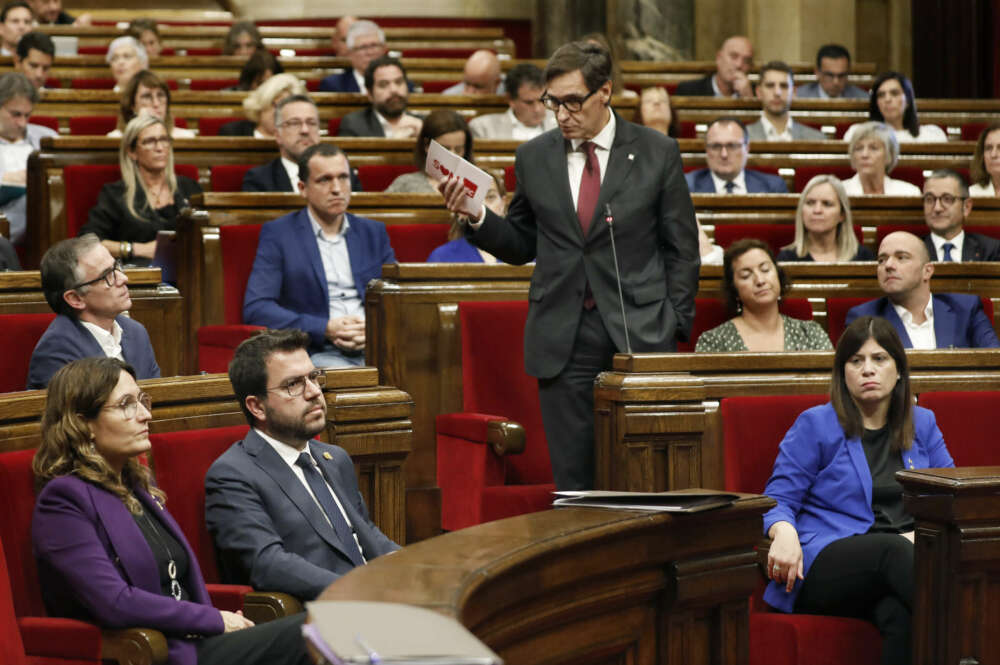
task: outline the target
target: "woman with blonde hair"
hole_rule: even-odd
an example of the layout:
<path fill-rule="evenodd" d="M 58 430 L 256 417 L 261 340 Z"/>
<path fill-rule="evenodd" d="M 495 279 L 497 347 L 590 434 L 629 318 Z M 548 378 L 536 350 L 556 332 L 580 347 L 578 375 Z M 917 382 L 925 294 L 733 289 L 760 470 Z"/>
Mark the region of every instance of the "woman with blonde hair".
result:
<path fill-rule="evenodd" d="M 292 74 L 282 73 L 269 77 L 249 94 L 243 101 L 244 113 L 248 119 L 224 124 L 218 132 L 223 136 L 253 136 L 259 138 L 274 138 L 276 131 L 274 123 L 274 113 L 276 105 L 283 99 L 290 96 L 307 94 L 305 83 Z"/>
<path fill-rule="evenodd" d="M 154 254 L 157 234 L 159 230 L 173 230 L 178 216 L 191 196 L 203 191 L 198 183 L 184 176 L 175 175 L 171 136 L 163 121 L 149 114 L 141 114 L 131 120 L 125 128 L 120 146 L 119 157 L 122 179 L 103 186 L 96 205 L 89 214 L 87 223 L 80 229 L 79 235 L 95 232 L 114 257 L 135 265 L 148 265 Z"/>
<path fill-rule="evenodd" d="M 834 175 L 820 175 L 811 179 L 806 185 L 799 199 L 795 221 L 795 238 L 793 243 L 781 249 L 777 257 L 777 261 L 800 261 L 837 262 L 874 260 L 875 256 L 869 249 L 859 244 L 854 232 L 850 202 L 842 182 Z"/>

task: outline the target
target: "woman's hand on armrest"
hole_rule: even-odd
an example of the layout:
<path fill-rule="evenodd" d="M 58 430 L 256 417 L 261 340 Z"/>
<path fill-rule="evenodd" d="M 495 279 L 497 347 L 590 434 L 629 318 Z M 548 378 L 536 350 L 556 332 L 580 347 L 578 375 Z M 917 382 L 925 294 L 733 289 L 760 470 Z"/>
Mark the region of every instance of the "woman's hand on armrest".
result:
<path fill-rule="evenodd" d="M 767 575 L 770 579 L 786 584 L 786 591 L 791 592 L 797 579 L 803 579 L 803 560 L 801 547 L 795 527 L 787 521 L 780 521 L 773 524 L 768 531 L 768 536 L 773 540 L 768 554 L 767 569 Z"/>
<path fill-rule="evenodd" d="M 254 622 L 244 617 L 241 610 L 235 613 L 223 610 L 219 610 L 224 623 L 224 632 L 228 633 L 255 626 Z"/>

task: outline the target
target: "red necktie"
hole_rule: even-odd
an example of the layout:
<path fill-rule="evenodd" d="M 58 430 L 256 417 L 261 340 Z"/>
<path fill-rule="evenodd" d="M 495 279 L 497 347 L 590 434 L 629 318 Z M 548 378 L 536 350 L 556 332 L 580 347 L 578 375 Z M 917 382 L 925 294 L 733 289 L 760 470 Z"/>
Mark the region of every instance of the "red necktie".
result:
<path fill-rule="evenodd" d="M 600 165 L 596 155 L 596 145 L 590 141 L 586 141 L 579 147 L 586 153 L 584 169 L 581 178 L 578 197 L 577 210 L 579 219 L 584 236 L 586 236 L 598 201 L 601 181 Z"/>

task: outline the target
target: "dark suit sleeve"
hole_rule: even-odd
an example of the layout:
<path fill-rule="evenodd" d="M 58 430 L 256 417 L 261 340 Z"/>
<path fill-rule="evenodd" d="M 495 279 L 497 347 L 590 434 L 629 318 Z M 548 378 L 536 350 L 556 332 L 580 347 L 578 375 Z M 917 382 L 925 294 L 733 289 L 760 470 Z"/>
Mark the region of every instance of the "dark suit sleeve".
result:
<path fill-rule="evenodd" d="M 362 136 L 363 134 L 359 133 L 359 123 L 356 123 L 354 114 L 349 114 L 343 118 L 338 129 L 338 136 L 353 137 Z"/>
<path fill-rule="evenodd" d="M 129 355 L 133 357 L 128 361 L 134 365 L 139 379 L 156 378 L 161 378 L 161 371 L 156 361 L 155 354 L 147 331 L 143 325 L 129 319 L 126 324 L 128 326 L 127 333 L 135 338 L 129 342 Z"/>
<path fill-rule="evenodd" d="M 354 512 L 352 519 L 353 526 L 359 537 L 366 559 L 370 560 L 376 557 L 398 550 L 399 546 L 381 532 L 371 519 L 358 486 L 353 464 L 347 453 L 342 449 L 331 445 L 333 460 L 333 466 L 339 479 L 338 489 L 340 495 L 350 501 Z M 357 524 L 359 515 L 363 524 Z"/>
<path fill-rule="evenodd" d="M 859 308 L 862 306 L 856 306 L 849 309 L 846 315 L 845 320 L 845 328 L 852 323 L 855 319 L 859 318 L 862 314 Z"/>
<path fill-rule="evenodd" d="M 1000 341 L 991 323 L 985 314 L 980 300 L 977 296 L 972 308 L 970 324 L 970 337 L 973 348 L 995 348 L 1000 347 Z"/>
<path fill-rule="evenodd" d="M 18 271 L 22 269 L 12 244 L 5 238 L 0 237 L 0 270 L 5 270 Z"/>
<path fill-rule="evenodd" d="M 677 318 L 677 339 L 687 340 L 693 322 L 695 296 L 697 292 L 700 266 L 699 240 L 694 208 L 684 175 L 680 154 L 676 141 L 671 140 L 664 160 L 663 184 L 659 205 L 658 233 L 663 251 L 666 272 L 667 292 Z"/>
<path fill-rule="evenodd" d="M 525 194 L 523 187 L 518 187 L 507 211 L 506 217 L 502 218 L 486 207 L 484 221 L 478 230 L 470 230 L 468 237 L 471 243 L 494 255 L 503 262 L 514 265 L 522 265 L 535 260 L 537 251 L 537 229 L 535 216 L 530 202 Z M 526 171 L 532 167 L 532 159 L 522 146 L 517 149 L 515 160 L 515 171 L 517 182 L 527 182 L 527 178 L 535 177 Z"/>
<path fill-rule="evenodd" d="M 268 187 L 268 183 L 264 181 L 264 172 L 268 165 L 261 167 L 256 167 L 246 172 L 243 179 L 241 190 L 244 192 L 267 192 L 272 190 Z"/>
<path fill-rule="evenodd" d="M 77 345 L 63 335 L 51 334 L 47 331 L 39 341 L 34 350 L 30 359 L 27 386 L 28 390 L 45 388 L 53 375 L 63 366 L 77 359 L 83 357 Z"/>

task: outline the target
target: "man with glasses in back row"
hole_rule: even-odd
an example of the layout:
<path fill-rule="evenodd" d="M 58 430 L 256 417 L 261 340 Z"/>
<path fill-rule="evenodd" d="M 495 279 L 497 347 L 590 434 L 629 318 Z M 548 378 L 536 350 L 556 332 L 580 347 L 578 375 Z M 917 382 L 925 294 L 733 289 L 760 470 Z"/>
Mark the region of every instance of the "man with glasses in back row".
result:
<path fill-rule="evenodd" d="M 850 53 L 846 48 L 838 44 L 826 44 L 817 51 L 815 73 L 817 81 L 800 86 L 796 90 L 796 98 L 836 98 L 869 99 L 869 93 L 856 86 L 847 84 L 850 71 Z"/>
<path fill-rule="evenodd" d="M 1000 240 L 984 235 L 964 231 L 964 223 L 973 209 L 973 200 L 969 195 L 969 188 L 961 175 L 950 169 L 940 169 L 932 172 L 925 180 L 923 190 L 924 211 L 925 221 L 931 233 L 923 239 L 931 260 L 950 262 L 985 261 L 1000 261 Z"/>
<path fill-rule="evenodd" d="M 708 127 L 705 140 L 707 168 L 696 170 L 685 175 L 691 193 L 745 194 L 750 193 L 787 193 L 787 185 L 780 176 L 759 172 L 745 168 L 749 154 L 749 137 L 746 129 L 736 117 L 725 116 L 716 119 Z"/>
<path fill-rule="evenodd" d="M 101 356 L 116 357 L 132 365 L 139 379 L 160 377 L 160 372 L 148 334 L 144 326 L 126 315 L 132 304 L 128 288 L 128 279 L 121 267 L 94 233 L 57 242 L 44 255 L 41 262 L 41 279 L 43 292 L 49 305 L 57 315 L 41 337 L 32 354 L 29 367 L 27 389 L 45 388 L 50 379 L 63 365 L 80 358 Z"/>

